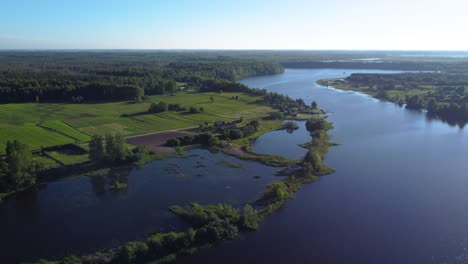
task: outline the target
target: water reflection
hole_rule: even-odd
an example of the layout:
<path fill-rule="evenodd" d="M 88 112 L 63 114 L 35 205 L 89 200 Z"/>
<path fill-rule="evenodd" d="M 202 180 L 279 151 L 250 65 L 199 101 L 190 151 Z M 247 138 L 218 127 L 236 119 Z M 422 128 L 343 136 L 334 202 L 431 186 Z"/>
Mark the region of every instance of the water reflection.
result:
<path fill-rule="evenodd" d="M 293 121 L 298 125 L 298 129 L 291 129 L 277 130 L 263 135 L 256 139 L 252 146 L 253 152 L 268 154 L 284 156 L 288 158 L 298 160 L 304 157 L 307 151 L 308 150 L 299 146 L 309 141 L 310 141 L 311 137 L 305 127 L 305 121 Z"/>
<path fill-rule="evenodd" d="M 38 207 L 37 208 L 38 201 L 38 188 L 34 187 L 32 187 L 24 191 L 22 197 L 17 197 L 19 196 L 11 197 L 16 200 L 15 201 L 16 217 L 20 219 L 22 218 L 26 218 L 35 217 L 33 216 L 37 213 Z M 45 188 L 46 185 L 42 185 L 42 189 L 46 189 Z"/>
<path fill-rule="evenodd" d="M 463 129 L 465 126 L 467 122 L 459 119 L 460 118 L 447 116 L 442 116 L 429 112 L 426 111 L 425 116 L 427 121 L 437 120 L 442 121 L 442 122 L 451 126 L 457 126 L 461 129 Z"/>
<path fill-rule="evenodd" d="M 274 175 L 278 168 L 265 166 L 252 162 L 240 160 L 222 153 L 212 153 L 203 149 L 195 149 L 187 152 L 187 157 L 154 161 L 138 169 L 130 167 L 110 170 L 107 174 L 99 176 L 79 177 L 56 181 L 19 193 L 0 204 L 0 248 L 9 250 L 0 250 L 1 263 L 14 263 L 37 260 L 37 257 L 48 258 L 57 258 L 67 254 L 84 254 L 108 247 L 116 246 L 130 240 L 141 239 L 150 232 L 161 231 L 182 230 L 188 228 L 187 223 L 167 210 L 170 205 L 184 205 L 191 202 L 206 203 L 229 203 L 239 206 L 257 196 L 269 182 L 278 177 Z M 241 168 L 230 168 L 229 164 L 240 164 Z M 122 188 L 112 188 L 117 183 L 125 186 Z M 256 174 L 259 178 L 253 179 Z"/>
<path fill-rule="evenodd" d="M 89 177 L 92 188 L 93 191 L 97 198 L 105 195 L 107 191 L 106 188 L 106 186 L 107 180 L 105 175 L 97 175 L 95 176 Z"/>

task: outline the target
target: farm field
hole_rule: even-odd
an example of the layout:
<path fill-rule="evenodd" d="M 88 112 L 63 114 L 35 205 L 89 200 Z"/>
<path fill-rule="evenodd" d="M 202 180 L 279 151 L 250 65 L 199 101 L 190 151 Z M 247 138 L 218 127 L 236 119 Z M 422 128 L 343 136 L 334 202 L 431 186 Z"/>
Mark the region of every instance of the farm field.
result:
<path fill-rule="evenodd" d="M 85 142 L 90 140 L 91 138 L 90 136 L 79 131 L 60 120 L 47 120 L 39 124 L 39 126 L 45 128 L 46 130 L 50 130 L 53 132 L 61 134 L 74 139 L 78 141 L 83 141 Z"/>
<path fill-rule="evenodd" d="M 42 128 L 38 126 L 33 123 L 24 123 L 26 124 L 12 126 L 7 128 L 0 128 L 0 153 L 3 154 L 5 153 L 6 142 L 9 140 L 19 140 L 24 143 L 28 145 L 32 150 L 37 150 L 43 147 L 66 144 L 75 142 L 75 140 L 64 135 L 52 132 Z"/>
<path fill-rule="evenodd" d="M 89 103 L 78 104 L 64 103 L 20 103 L 0 105 L 0 153 L 4 155 L 6 140 L 17 139 L 27 144 L 34 150 L 46 147 L 71 143 L 83 143 L 89 140 L 90 136 L 94 134 L 117 133 L 128 136 L 174 129 L 193 127 L 206 122 L 210 123 L 218 120 L 231 121 L 241 117 L 248 119 L 266 116 L 274 110 L 269 107 L 253 103 L 260 98 L 240 93 L 225 93 L 180 93 L 173 95 L 150 96 L 148 100 L 138 104 L 129 101 L 119 102 Z M 193 114 L 185 112 L 176 112 L 168 111 L 157 114 L 146 113 L 151 103 L 157 103 L 161 101 L 170 104 L 178 104 L 188 108 L 192 106 L 198 108 L 203 107 L 205 112 Z"/>
<path fill-rule="evenodd" d="M 59 151 L 51 151 L 46 153 L 48 154 L 48 155 L 61 162 L 65 165 L 69 165 L 73 164 L 82 163 L 88 161 L 89 161 L 88 154 L 84 153 L 85 154 L 68 153 Z"/>

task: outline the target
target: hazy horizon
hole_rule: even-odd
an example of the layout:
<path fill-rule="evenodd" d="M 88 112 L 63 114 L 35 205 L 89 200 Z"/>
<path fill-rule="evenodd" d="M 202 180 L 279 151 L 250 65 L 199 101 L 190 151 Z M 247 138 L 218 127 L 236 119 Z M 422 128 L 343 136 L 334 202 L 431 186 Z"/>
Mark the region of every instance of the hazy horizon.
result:
<path fill-rule="evenodd" d="M 339 49 L 248 49 L 250 48 L 242 49 L 236 49 L 206 48 L 0 48 L 0 51 L 260 51 L 258 52 L 267 51 L 287 51 L 324 52 L 392 52 L 410 52 L 429 53 L 433 52 L 454 53 L 460 52 L 461 53 L 468 53 L 468 49 L 466 50 L 446 50 L 440 49 L 440 50 L 406 49 Z"/>
<path fill-rule="evenodd" d="M 468 3 L 460 0 L 434 1 L 412 1 L 396 0 L 391 2 L 380 0 L 372 1 L 368 0 L 348 1 L 341 0 L 319 1 L 292 0 L 288 1 L 270 0 L 249 1 L 245 0 L 229 1 L 188 0 L 162 1 L 140 0 L 134 1 L 114 0 L 94 1 L 90 0 L 76 1 L 47 0 L 43 1 L 21 0 L 2 4 L 0 23 L 7 26 L 0 28 L 0 49 L 5 50 L 72 49 L 183 50 L 296 50 L 425 51 L 464 51 L 468 45 L 468 39 L 461 36 L 468 19 L 464 14 L 468 7 Z"/>

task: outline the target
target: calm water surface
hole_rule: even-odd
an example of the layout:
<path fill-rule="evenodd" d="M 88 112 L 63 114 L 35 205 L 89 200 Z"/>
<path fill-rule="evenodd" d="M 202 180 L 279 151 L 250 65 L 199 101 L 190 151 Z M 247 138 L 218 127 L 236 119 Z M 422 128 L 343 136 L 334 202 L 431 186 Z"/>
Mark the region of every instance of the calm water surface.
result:
<path fill-rule="evenodd" d="M 286 94 L 294 98 L 303 98 L 306 102 L 317 101 L 320 107 L 328 111 L 329 119 L 334 123 L 333 140 L 342 145 L 331 148 L 324 162 L 336 169 L 336 173 L 321 178 L 318 183 L 307 185 L 298 192 L 295 198 L 277 213 L 267 219 L 258 231 L 244 235 L 242 239 L 226 243 L 218 247 L 202 251 L 193 257 L 179 261 L 183 263 L 378 263 L 468 263 L 468 136 L 466 131 L 426 117 L 424 113 L 406 110 L 394 104 L 380 101 L 358 93 L 341 91 L 314 84 L 317 79 L 344 77 L 354 72 L 371 72 L 390 73 L 383 71 L 371 71 L 316 69 L 312 70 L 286 70 L 285 74 L 244 79 L 244 84 Z M 265 135 L 260 141 L 269 137 L 281 149 L 282 136 Z M 274 149 L 263 147 L 265 151 L 277 154 Z"/>
<path fill-rule="evenodd" d="M 268 154 L 283 156 L 291 159 L 298 160 L 304 157 L 308 150 L 299 146 L 299 145 L 307 142 L 311 140 L 311 137 L 305 126 L 305 121 L 291 121 L 297 123 L 299 129 L 291 131 L 283 130 L 278 130 L 274 131 L 264 134 L 255 140 L 252 145 L 252 149 L 254 152 Z"/>
<path fill-rule="evenodd" d="M 16 263 L 27 260 L 37 260 L 38 257 L 49 258 L 59 257 L 68 254 L 86 254 L 106 247 L 117 246 L 127 241 L 142 238 L 152 232 L 187 229 L 187 224 L 167 210 L 170 205 L 185 205 L 191 202 L 197 202 L 202 204 L 223 202 L 238 206 L 253 199 L 265 188 L 266 184 L 279 177 L 272 175 L 279 169 L 239 160 L 221 153 L 214 154 L 202 149 L 195 149 L 187 152 L 189 158 L 174 158 L 150 163 L 139 169 L 133 169 L 114 171 L 107 176 L 81 177 L 53 182 L 39 188 L 21 193 L 0 204 L 0 263 Z M 116 177 L 128 183 L 128 190 L 114 191 L 109 189 L 109 182 Z M 243 168 L 229 168 L 225 161 L 243 165 Z M 257 180 L 254 176 L 261 176 Z"/>

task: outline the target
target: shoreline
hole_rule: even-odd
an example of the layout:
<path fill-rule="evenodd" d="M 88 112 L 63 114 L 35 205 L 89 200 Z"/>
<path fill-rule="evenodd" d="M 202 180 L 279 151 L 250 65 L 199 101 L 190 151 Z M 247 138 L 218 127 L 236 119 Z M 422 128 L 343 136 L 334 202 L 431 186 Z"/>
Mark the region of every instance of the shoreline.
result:
<path fill-rule="evenodd" d="M 49 263 L 61 263 L 66 260 L 76 260 L 80 263 L 90 263 L 97 258 L 106 261 L 98 263 L 115 263 L 131 250 L 137 259 L 143 258 L 145 262 L 158 263 L 172 263 L 180 256 L 191 255 L 202 249 L 212 247 L 226 240 L 237 239 L 240 233 L 255 230 L 262 221 L 286 204 L 303 185 L 318 181 L 320 176 L 331 174 L 335 170 L 323 164 L 318 168 L 310 168 L 310 164 L 306 164 L 307 153 L 303 160 L 290 161 L 289 166 L 281 166 L 286 169 L 293 165 L 297 166 L 301 169 L 286 174 L 284 180 L 275 180 L 269 183 L 264 191 L 252 201 L 253 208 L 247 209 L 251 207 L 250 203 L 245 204 L 243 211 L 228 204 L 213 204 L 203 205 L 195 204 L 170 206 L 168 210 L 182 217 L 193 227 L 184 232 L 174 233 L 175 232 L 154 233 L 141 241 L 131 241 L 115 248 L 103 249 L 95 253 L 79 257 L 75 256 L 69 256 L 60 261 L 53 261 Z M 302 144 L 309 148 L 311 152 L 316 152 L 320 157 L 320 165 L 330 146 L 334 145 L 331 141 L 331 136 L 326 132 L 332 128 L 331 123 L 325 121 L 326 117 L 320 116 L 311 119 L 323 120 L 329 128 L 311 131 L 311 140 Z M 196 235 L 205 232 L 207 228 L 220 228 L 220 230 L 234 230 L 232 235 L 221 236 L 213 240 L 205 240 Z M 207 220 L 201 227 L 192 220 L 196 217 L 194 207 L 209 214 L 216 220 Z M 153 243 L 172 249 L 160 256 L 152 247 Z M 281 129 L 277 127 L 274 129 L 268 129 L 249 139 L 249 145 L 256 138 L 268 132 Z M 191 237 L 183 246 L 174 247 L 177 240 Z M 231 211 L 236 217 L 224 215 L 225 210 Z M 242 159 L 242 154 L 226 153 Z M 265 158 L 275 156 L 266 154 L 258 154 Z M 170 242 L 165 240 L 173 236 L 176 241 Z M 243 152 L 254 156 L 254 152 Z M 144 248 L 140 253 L 136 248 Z M 262 163 L 259 159 L 251 161 Z M 218 150 L 225 152 L 221 146 Z M 245 220 L 249 216 L 249 223 Z"/>
<path fill-rule="evenodd" d="M 431 105 L 429 98 L 433 99 L 435 98 L 421 96 L 425 103 L 411 104 L 411 100 L 414 94 L 412 96 L 412 90 L 405 91 L 402 95 L 393 96 L 389 96 L 387 90 L 377 89 L 372 87 L 361 86 L 351 83 L 345 79 L 341 78 L 335 78 L 333 79 L 321 79 L 316 82 L 317 84 L 328 88 L 332 88 L 343 91 L 351 91 L 366 95 L 379 100 L 392 103 L 409 110 L 425 112 L 427 118 L 439 120 L 450 125 L 456 125 L 462 128 L 468 123 L 468 116 L 462 112 L 463 108 L 459 108 L 457 112 L 445 111 L 443 107 L 442 109 L 435 107 L 431 108 Z M 452 103 L 444 102 L 439 103 L 444 107 L 451 106 Z M 407 98 L 402 98 L 404 95 Z"/>
<path fill-rule="evenodd" d="M 101 174 L 105 173 L 111 169 L 121 167 L 116 165 L 98 164 L 90 161 L 87 157 L 85 161 L 79 160 L 74 160 L 75 162 L 67 164 L 61 164 L 55 161 L 54 165 L 46 168 L 39 172 L 40 178 L 38 178 L 35 184 L 26 187 L 21 190 L 12 190 L 4 193 L 0 193 L 0 202 L 4 201 L 25 189 L 31 188 L 54 180 L 70 178 L 88 174 L 89 175 Z M 143 162 L 143 164 L 159 159 L 173 157 L 178 155 L 180 151 L 177 148 L 164 146 L 165 141 L 160 143 L 152 149 L 151 144 L 143 144 L 149 147 L 154 154 L 151 154 L 147 161 Z M 180 132 L 195 133 L 189 130 L 197 129 L 200 127 L 194 126 L 184 126 L 182 127 L 169 129 L 160 131 L 146 132 L 139 134 L 131 134 L 124 137 L 126 144 L 131 145 L 130 149 L 136 147 L 142 144 L 128 144 L 127 139 L 133 140 L 146 136 L 150 137 L 173 132 Z M 49 159 L 51 158 L 40 153 L 42 151 L 33 150 L 34 158 L 40 158 L 45 157 Z M 77 143 L 73 144 L 85 150 L 89 142 L 85 142 L 83 143 Z M 250 119 L 259 119 L 265 117 L 265 113 L 255 113 L 259 115 L 252 117 L 247 118 Z M 254 98 L 257 96 L 242 92 L 244 97 Z M 52 149 L 47 151 L 52 151 L 56 148 L 59 148 L 63 145 L 58 145 L 46 148 L 47 149 Z M 121 166 L 142 165 L 140 161 L 140 164 L 127 163 Z M 254 103 L 259 107 L 265 107 L 266 105 L 259 103 Z M 193 123 L 198 122 L 196 118 L 193 118 Z M 188 148 L 186 146 L 180 149 L 183 150 Z M 239 94 L 237 91 L 232 94 Z M 232 117 L 227 119 L 230 120 L 234 118 Z M 229 94 L 229 92 L 225 92 L 225 94 Z M 269 108 L 273 111 L 272 107 Z"/>

